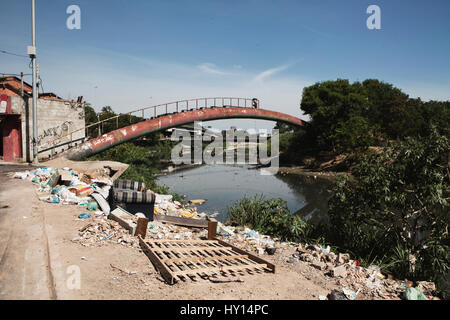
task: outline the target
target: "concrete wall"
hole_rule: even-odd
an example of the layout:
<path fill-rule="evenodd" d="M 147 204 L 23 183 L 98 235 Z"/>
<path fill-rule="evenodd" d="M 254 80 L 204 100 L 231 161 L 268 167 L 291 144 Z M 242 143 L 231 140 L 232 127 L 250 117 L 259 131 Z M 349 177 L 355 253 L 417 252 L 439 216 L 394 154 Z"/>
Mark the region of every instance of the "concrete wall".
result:
<path fill-rule="evenodd" d="M 49 148 L 54 145 L 59 146 L 53 150 L 59 153 L 60 152 L 68 149 L 71 140 L 71 136 L 63 137 L 67 134 L 75 130 L 85 128 L 85 120 L 84 109 L 82 105 L 72 101 L 56 99 L 38 99 L 37 110 L 38 138 L 38 159 L 48 159 L 52 152 Z M 21 114 L 22 132 L 22 139 L 23 161 L 31 161 L 33 158 L 33 148 L 32 144 L 33 132 L 33 116 L 32 99 L 25 99 L 16 96 L 11 98 L 11 109 L 12 113 Z M 72 145 L 80 144 L 85 136 L 84 130 L 80 130 L 72 135 Z M 62 139 L 54 141 L 57 137 Z"/>

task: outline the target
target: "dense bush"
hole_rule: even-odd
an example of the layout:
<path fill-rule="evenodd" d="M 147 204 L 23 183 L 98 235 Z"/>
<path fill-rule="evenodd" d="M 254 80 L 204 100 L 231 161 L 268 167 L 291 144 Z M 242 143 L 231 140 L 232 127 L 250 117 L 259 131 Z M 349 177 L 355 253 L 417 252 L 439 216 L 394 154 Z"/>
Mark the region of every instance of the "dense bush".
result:
<path fill-rule="evenodd" d="M 448 202 L 449 191 L 449 140 L 433 130 L 427 137 L 420 139 L 409 138 L 404 141 L 394 143 L 379 153 L 366 155 L 353 171 L 355 181 L 351 182 L 348 178 L 339 179 L 333 191 L 329 204 L 330 223 L 326 238 L 335 245 L 351 252 L 367 261 L 376 262 L 397 276 L 418 279 L 434 280 L 450 271 L 448 226 L 450 221 Z"/>

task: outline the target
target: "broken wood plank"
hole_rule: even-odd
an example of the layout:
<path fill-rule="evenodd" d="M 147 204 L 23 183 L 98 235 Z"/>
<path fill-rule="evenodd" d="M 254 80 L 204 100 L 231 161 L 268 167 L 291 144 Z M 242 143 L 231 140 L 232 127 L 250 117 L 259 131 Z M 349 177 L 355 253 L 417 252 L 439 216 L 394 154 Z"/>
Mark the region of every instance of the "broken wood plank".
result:
<path fill-rule="evenodd" d="M 208 240 L 212 240 L 215 239 L 216 235 L 218 222 L 215 220 L 212 220 L 208 221 Z"/>
<path fill-rule="evenodd" d="M 180 243 L 207 243 L 209 244 L 214 243 L 218 243 L 217 239 L 215 240 L 181 240 L 155 239 L 154 239 L 146 241 L 149 243 L 153 243 L 166 242 L 171 243 L 171 242 L 175 243 L 179 242 Z"/>
<path fill-rule="evenodd" d="M 260 268 L 267 268 L 267 265 L 263 264 L 250 264 L 252 265 L 231 266 L 220 266 L 216 267 L 200 268 L 193 269 L 173 272 L 174 275 L 184 275 L 203 272 L 211 273 L 212 272 L 221 272 L 230 271 L 247 270 L 251 270 L 259 267 Z"/>
<path fill-rule="evenodd" d="M 207 251 L 216 250 L 219 248 L 202 247 L 192 247 L 182 248 L 178 247 L 168 248 L 161 248 L 157 247 L 159 248 L 152 248 L 150 249 L 156 252 L 169 252 L 172 250 L 174 250 L 186 252 L 197 250 L 202 250 Z M 220 248 L 222 250 L 233 251 L 233 249 L 231 248 Z"/>
<path fill-rule="evenodd" d="M 149 220 L 148 218 L 138 218 L 135 234 L 135 235 L 139 235 L 144 239 L 145 239 L 147 231 L 147 228 Z"/>
<path fill-rule="evenodd" d="M 78 230 L 81 232 L 82 232 L 88 228 L 92 226 L 92 223 L 90 223 L 86 225 L 80 229 Z"/>
<path fill-rule="evenodd" d="M 179 258 L 165 259 L 161 259 L 161 262 L 166 263 L 176 262 L 187 261 L 198 261 L 203 262 L 201 261 L 216 260 L 222 260 L 233 259 L 246 258 L 249 256 L 245 255 L 232 255 L 228 256 L 223 256 L 203 257 L 193 257 Z"/>
<path fill-rule="evenodd" d="M 208 227 L 208 220 L 204 219 L 196 219 L 180 217 L 170 216 L 155 214 L 154 216 L 154 220 L 157 221 L 178 225 L 191 227 L 206 228 Z"/>

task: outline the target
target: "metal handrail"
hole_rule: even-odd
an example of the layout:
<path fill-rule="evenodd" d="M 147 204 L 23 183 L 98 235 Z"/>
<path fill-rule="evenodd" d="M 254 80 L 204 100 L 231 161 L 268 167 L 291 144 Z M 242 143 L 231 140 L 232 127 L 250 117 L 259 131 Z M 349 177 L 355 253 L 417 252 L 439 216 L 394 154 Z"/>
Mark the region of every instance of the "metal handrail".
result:
<path fill-rule="evenodd" d="M 254 98 L 225 97 L 210 97 L 208 98 L 201 98 L 187 99 L 165 103 L 142 108 L 125 113 L 120 114 L 88 125 L 82 128 L 70 132 L 70 133 L 47 142 L 39 146 L 39 147 L 43 153 L 43 149 L 48 150 L 57 147 L 56 142 L 68 137 L 70 137 L 70 142 L 65 142 L 72 144 L 73 140 L 73 134 L 85 129 L 88 134 L 88 129 L 92 127 L 102 125 L 106 122 L 116 119 L 116 129 L 118 129 L 118 118 L 122 116 L 131 116 L 135 113 L 141 113 L 143 121 L 145 121 L 145 111 L 153 109 L 153 118 L 156 117 L 158 107 L 165 107 L 165 114 L 168 114 L 168 107 L 171 105 L 175 105 L 176 109 L 175 113 L 183 112 L 182 105 L 180 108 L 180 103 L 186 103 L 186 110 L 189 110 L 189 102 L 195 101 L 195 109 L 199 110 L 199 102 L 204 102 L 204 108 L 208 108 L 207 105 L 209 100 L 213 100 L 215 105 L 208 107 L 217 107 L 217 100 L 221 101 L 221 106 L 225 108 L 225 102 L 229 100 L 229 106 L 233 106 L 233 100 L 238 101 L 236 106 L 240 107 L 241 101 L 243 102 L 245 107 L 253 107 L 252 103 Z M 247 102 L 249 102 L 248 106 L 247 106 Z"/>

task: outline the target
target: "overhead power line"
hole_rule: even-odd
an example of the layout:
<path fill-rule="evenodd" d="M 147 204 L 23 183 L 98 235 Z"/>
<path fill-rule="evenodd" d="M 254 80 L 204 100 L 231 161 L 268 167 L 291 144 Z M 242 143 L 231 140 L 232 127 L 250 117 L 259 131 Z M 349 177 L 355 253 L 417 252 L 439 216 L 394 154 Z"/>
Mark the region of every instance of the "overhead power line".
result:
<path fill-rule="evenodd" d="M 14 53 L 3 50 L 0 50 L 0 53 L 7 54 L 15 56 L 28 58 L 28 56 Z"/>
<path fill-rule="evenodd" d="M 17 76 L 17 77 L 21 76 L 21 74 L 7 73 L 0 73 L 0 75 L 5 76 Z M 23 74 L 23 76 L 29 76 L 33 74 L 28 73 L 26 74 Z"/>

